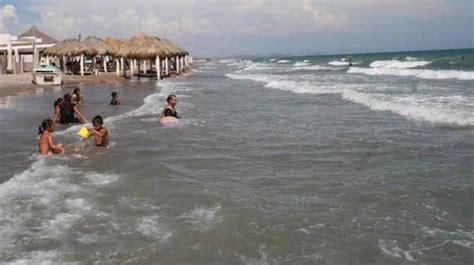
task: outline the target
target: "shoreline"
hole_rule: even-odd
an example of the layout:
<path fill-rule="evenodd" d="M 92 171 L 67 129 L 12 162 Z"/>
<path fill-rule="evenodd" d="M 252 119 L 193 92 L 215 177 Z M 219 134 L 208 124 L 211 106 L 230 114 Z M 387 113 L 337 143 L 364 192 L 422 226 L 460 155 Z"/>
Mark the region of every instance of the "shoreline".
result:
<path fill-rule="evenodd" d="M 46 87 L 57 87 L 55 86 L 34 85 L 31 80 L 31 73 L 20 73 L 22 74 L 8 75 L 0 75 L 0 99 L 4 99 L 5 97 L 18 95 L 20 93 L 33 91 L 38 88 Z M 122 76 L 118 77 L 115 72 L 111 73 L 102 73 L 97 76 L 93 75 L 82 76 L 74 75 L 63 75 L 63 84 L 59 86 L 67 86 L 83 84 L 99 85 L 102 84 L 111 84 L 125 81 L 129 79 Z M 172 75 L 168 78 L 186 77 L 195 73 L 192 68 L 201 65 L 198 64 L 183 72 L 182 75 Z"/>

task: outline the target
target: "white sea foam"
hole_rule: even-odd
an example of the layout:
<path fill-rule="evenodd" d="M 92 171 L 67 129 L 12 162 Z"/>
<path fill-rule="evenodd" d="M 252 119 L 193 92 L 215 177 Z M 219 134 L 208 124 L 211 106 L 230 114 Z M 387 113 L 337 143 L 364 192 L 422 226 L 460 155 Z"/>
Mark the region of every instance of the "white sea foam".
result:
<path fill-rule="evenodd" d="M 146 236 L 151 237 L 156 239 L 165 240 L 171 237 L 172 233 L 163 228 L 163 226 L 158 215 L 151 215 L 153 216 L 148 216 L 138 219 L 137 222 L 136 226 L 138 231 L 142 234 Z"/>
<path fill-rule="evenodd" d="M 415 57 L 413 57 L 408 56 L 404 58 L 408 61 L 416 61 L 419 59 Z"/>
<path fill-rule="evenodd" d="M 455 70 L 440 70 L 418 69 L 402 69 L 380 68 L 368 68 L 352 67 L 348 69 L 347 73 L 355 73 L 369 75 L 387 75 L 409 77 L 415 77 L 425 79 L 432 79 L 436 80 L 449 79 L 470 80 L 474 80 L 474 72 L 463 71 Z"/>
<path fill-rule="evenodd" d="M 290 62 L 290 60 L 279 60 L 278 63 L 286 63 Z"/>
<path fill-rule="evenodd" d="M 431 63 L 430 61 L 409 61 L 389 60 L 383 60 L 381 61 L 375 61 L 370 64 L 371 69 L 372 68 L 379 68 L 400 69 L 406 69 L 420 67 L 425 66 Z"/>
<path fill-rule="evenodd" d="M 119 175 L 109 174 L 103 174 L 95 172 L 93 172 L 88 174 L 87 173 L 86 178 L 94 185 L 101 186 L 108 185 L 119 180 Z"/>
<path fill-rule="evenodd" d="M 373 110 L 382 111 L 390 111 L 401 115 L 410 119 L 426 121 L 439 124 L 446 124 L 458 126 L 470 126 L 474 125 L 474 117 L 472 114 L 472 106 L 459 106 L 458 104 L 467 99 L 457 96 L 453 97 L 435 98 L 434 97 L 421 99 L 413 96 L 405 97 L 397 97 L 386 95 L 365 93 L 352 90 L 345 90 L 342 94 L 343 98 L 366 106 Z"/>
<path fill-rule="evenodd" d="M 306 66 L 310 65 L 307 61 L 306 59 L 304 62 L 297 62 L 293 65 L 296 67 Z"/>
<path fill-rule="evenodd" d="M 378 243 L 379 248 L 381 249 L 384 254 L 394 257 L 398 258 L 402 258 L 403 257 L 408 260 L 414 262 L 416 261 L 413 257 L 410 252 L 402 249 L 397 245 L 397 240 L 393 240 L 387 241 L 380 239 Z"/>
<path fill-rule="evenodd" d="M 338 66 L 348 66 L 349 64 L 348 62 L 344 61 L 332 61 L 328 62 L 329 65 Z"/>
<path fill-rule="evenodd" d="M 337 94 L 343 92 L 340 90 L 333 86 L 319 85 L 318 87 L 310 82 L 305 82 L 289 81 L 281 80 L 279 81 L 272 81 L 266 84 L 265 87 L 270 88 L 288 91 L 300 94 L 302 93 L 313 94 Z"/>
<path fill-rule="evenodd" d="M 192 225 L 194 230 L 202 231 L 206 231 L 212 229 L 215 225 L 223 220 L 223 217 L 219 213 L 222 206 L 218 203 L 213 207 L 208 208 L 204 207 L 197 207 L 186 213 L 182 214 L 179 218 L 184 220 L 184 222 Z"/>
<path fill-rule="evenodd" d="M 294 67 L 290 70 L 293 71 L 305 70 L 308 71 L 339 71 L 342 69 L 335 67 L 330 67 L 318 65 L 310 65 L 306 66 L 302 66 Z"/>
<path fill-rule="evenodd" d="M 275 67 L 271 64 L 258 62 L 256 62 L 249 65 L 245 68 L 242 70 L 247 71 L 261 70 L 265 70 L 270 69 Z"/>

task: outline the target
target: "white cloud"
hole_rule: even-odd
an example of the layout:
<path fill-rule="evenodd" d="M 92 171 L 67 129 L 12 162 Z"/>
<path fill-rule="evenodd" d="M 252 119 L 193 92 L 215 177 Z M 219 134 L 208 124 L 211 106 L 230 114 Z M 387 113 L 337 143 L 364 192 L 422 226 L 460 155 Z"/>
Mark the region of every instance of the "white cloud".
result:
<path fill-rule="evenodd" d="M 60 11 L 51 9 L 44 11 L 38 11 L 40 18 L 36 24 L 42 29 L 44 29 L 52 35 L 63 38 L 67 38 L 76 37 L 80 33 L 79 29 L 87 26 L 84 19 L 74 17 Z"/>
<path fill-rule="evenodd" d="M 216 33 L 216 28 L 214 24 L 206 18 L 201 18 L 183 17 L 176 20 L 167 21 L 160 19 L 154 15 L 150 15 L 144 19 L 140 21 L 141 27 L 143 31 L 149 34 L 167 37 L 168 36 L 179 36 L 194 35 Z"/>
<path fill-rule="evenodd" d="M 7 32 L 8 29 L 6 25 L 9 21 L 10 22 L 18 23 L 18 16 L 16 10 L 16 8 L 12 5 L 7 4 L 0 9 L 0 32 Z"/>
<path fill-rule="evenodd" d="M 302 10 L 305 14 L 309 15 L 313 22 L 313 26 L 318 27 L 329 27 L 336 30 L 341 29 L 346 25 L 347 21 L 347 15 L 342 13 L 337 14 L 326 11 L 326 13 L 316 9 L 313 5 L 311 0 L 303 0 L 302 6 Z"/>

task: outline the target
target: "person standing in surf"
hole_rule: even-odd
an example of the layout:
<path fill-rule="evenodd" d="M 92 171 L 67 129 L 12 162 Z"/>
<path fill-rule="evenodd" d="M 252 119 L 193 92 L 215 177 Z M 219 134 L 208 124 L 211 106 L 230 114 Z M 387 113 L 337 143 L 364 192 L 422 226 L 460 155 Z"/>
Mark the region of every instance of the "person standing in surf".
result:
<path fill-rule="evenodd" d="M 86 123 L 87 121 L 83 114 L 81 113 L 76 104 L 73 104 L 71 95 L 68 92 L 65 96 L 64 94 L 64 100 L 60 103 L 58 104 L 59 110 L 55 115 L 54 121 L 60 120 L 58 121 L 62 124 L 78 123 L 81 122 Z M 75 117 L 76 114 L 79 118 Z"/>
<path fill-rule="evenodd" d="M 160 121 L 164 122 L 169 121 L 175 121 L 180 118 L 177 113 L 176 108 L 177 102 L 177 98 L 175 94 L 170 94 L 167 98 L 167 104 L 164 109 L 160 116 Z"/>

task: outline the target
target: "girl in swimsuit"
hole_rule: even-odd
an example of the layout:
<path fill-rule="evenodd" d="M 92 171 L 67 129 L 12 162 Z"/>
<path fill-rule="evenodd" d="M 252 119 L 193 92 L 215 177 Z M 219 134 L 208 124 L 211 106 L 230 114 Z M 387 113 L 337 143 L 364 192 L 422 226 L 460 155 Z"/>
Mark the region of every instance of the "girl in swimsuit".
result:
<path fill-rule="evenodd" d="M 65 150 L 62 144 L 54 144 L 53 142 L 51 133 L 54 131 L 55 126 L 54 122 L 50 119 L 45 119 L 42 123 L 42 124 L 39 128 L 39 134 L 41 135 L 38 144 L 40 154 L 48 155 L 49 156 L 53 154 L 63 154 Z"/>

